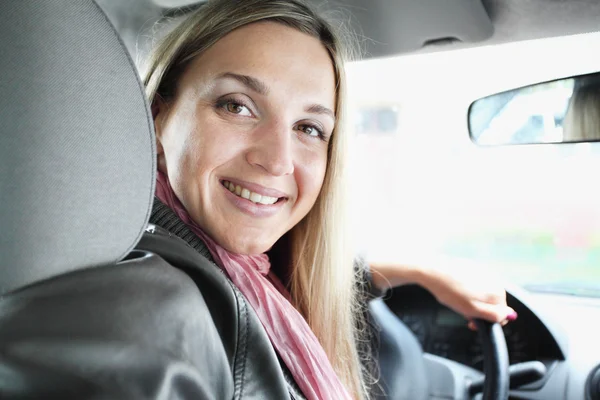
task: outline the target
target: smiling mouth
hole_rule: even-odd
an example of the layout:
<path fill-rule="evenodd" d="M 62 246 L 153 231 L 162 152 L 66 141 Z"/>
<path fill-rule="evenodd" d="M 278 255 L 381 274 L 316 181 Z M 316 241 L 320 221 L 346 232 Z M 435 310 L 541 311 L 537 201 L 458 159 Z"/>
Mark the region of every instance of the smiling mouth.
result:
<path fill-rule="evenodd" d="M 280 197 L 280 198 L 261 195 L 239 185 L 236 185 L 231 182 L 225 180 L 220 182 L 224 187 L 237 196 L 250 201 L 256 204 L 265 205 L 272 205 L 287 199 L 284 197 Z"/>

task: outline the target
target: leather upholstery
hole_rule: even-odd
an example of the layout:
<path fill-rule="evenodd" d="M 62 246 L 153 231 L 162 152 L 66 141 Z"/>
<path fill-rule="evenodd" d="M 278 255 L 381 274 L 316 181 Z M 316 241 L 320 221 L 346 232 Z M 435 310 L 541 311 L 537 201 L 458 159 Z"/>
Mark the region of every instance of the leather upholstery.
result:
<path fill-rule="evenodd" d="M 230 355 L 219 344 L 221 335 L 207 309 L 207 303 L 186 274 L 172 267 L 159 257 L 150 253 L 136 252 L 126 261 L 116 266 L 86 269 L 48 280 L 15 292 L 0 301 L 0 399 L 115 399 L 119 400 L 150 399 L 184 399 L 217 400 L 233 398 L 234 388 L 229 362 Z"/>

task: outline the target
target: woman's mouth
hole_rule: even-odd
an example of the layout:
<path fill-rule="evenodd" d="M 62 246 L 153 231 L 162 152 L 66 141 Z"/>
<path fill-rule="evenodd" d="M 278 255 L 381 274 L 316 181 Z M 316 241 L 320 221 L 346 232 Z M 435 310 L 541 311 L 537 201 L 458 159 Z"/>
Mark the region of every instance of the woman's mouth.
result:
<path fill-rule="evenodd" d="M 286 199 L 282 197 L 273 197 L 259 194 L 248 189 L 240 185 L 237 185 L 229 181 L 224 180 L 220 183 L 232 193 L 239 197 L 250 201 L 256 204 L 267 205 L 272 205 L 280 201 Z"/>

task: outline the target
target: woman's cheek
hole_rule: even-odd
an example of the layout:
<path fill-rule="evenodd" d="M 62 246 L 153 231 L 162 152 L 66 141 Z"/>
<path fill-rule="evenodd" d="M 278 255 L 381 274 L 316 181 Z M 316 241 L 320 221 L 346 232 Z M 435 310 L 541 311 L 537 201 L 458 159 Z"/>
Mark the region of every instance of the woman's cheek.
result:
<path fill-rule="evenodd" d="M 321 154 L 317 152 L 312 152 L 309 154 L 305 155 L 301 161 L 295 165 L 297 169 L 299 169 L 298 179 L 299 193 L 307 198 L 311 199 L 311 203 L 314 203 L 319 194 L 323 184 L 326 170 L 327 158 L 326 154 Z"/>

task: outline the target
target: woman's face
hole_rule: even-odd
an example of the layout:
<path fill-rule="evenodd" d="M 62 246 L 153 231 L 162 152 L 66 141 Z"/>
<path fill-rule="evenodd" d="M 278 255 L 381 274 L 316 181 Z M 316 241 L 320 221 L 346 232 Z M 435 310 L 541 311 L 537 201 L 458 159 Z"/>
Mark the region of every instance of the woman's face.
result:
<path fill-rule="evenodd" d="M 267 250 L 310 211 L 318 196 L 325 176 L 329 140 L 335 124 L 335 76 L 332 62 L 327 51 L 317 39 L 275 22 L 262 22 L 247 25 L 228 34 L 190 64 L 179 81 L 175 98 L 169 103 L 158 103 L 155 121 L 158 142 L 159 168 L 168 175 L 173 189 L 191 216 L 211 237 L 228 250 L 242 254 L 257 254 Z"/>

